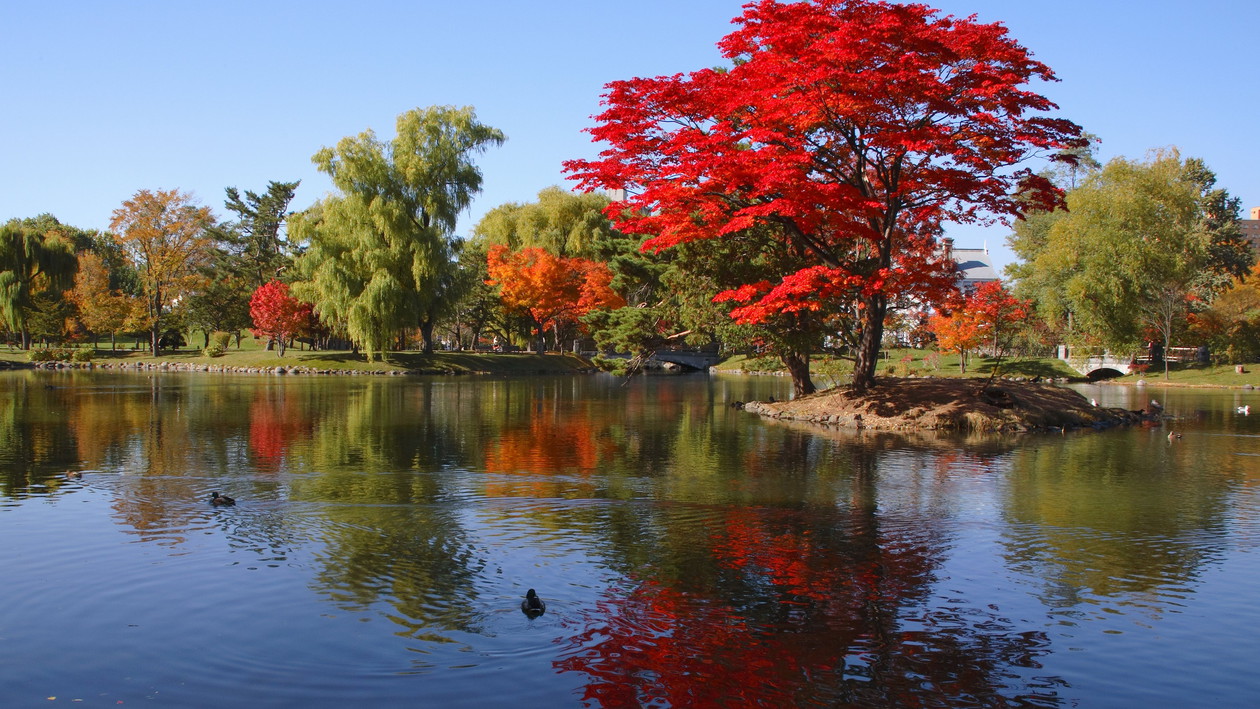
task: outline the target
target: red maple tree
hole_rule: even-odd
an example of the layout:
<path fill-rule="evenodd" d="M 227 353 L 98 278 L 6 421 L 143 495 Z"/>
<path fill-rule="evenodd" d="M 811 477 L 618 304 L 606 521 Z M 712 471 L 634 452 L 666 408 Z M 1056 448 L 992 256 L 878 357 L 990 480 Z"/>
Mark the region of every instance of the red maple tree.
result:
<path fill-rule="evenodd" d="M 543 332 L 548 328 L 557 329 L 563 323 L 576 322 L 579 317 L 595 309 L 611 309 L 624 306 L 625 302 L 610 286 L 612 275 L 605 264 L 579 258 L 560 258 L 540 248 L 529 247 L 512 253 L 506 246 L 498 245 L 488 251 L 487 264 L 490 277 L 487 283 L 500 288 L 500 297 L 505 307 L 526 316 L 535 330 L 538 340 L 536 350 L 541 352 Z"/>
<path fill-rule="evenodd" d="M 643 247 L 651 251 L 766 227 L 808 262 L 805 267 L 719 294 L 740 304 L 731 315 L 741 322 L 758 323 L 775 314 L 824 309 L 842 299 L 859 312 L 853 339 L 858 342 L 853 387 L 860 392 L 873 384 L 884 319 L 891 299 L 936 300 L 953 287 L 953 267 L 938 249 L 935 238 L 943 222 L 989 222 L 1059 205 L 1063 193 L 1025 166 L 1032 155 L 1071 161 L 1060 149 L 1080 144 L 1080 128 L 1072 122 L 1043 115 L 1057 106 L 1026 86 L 1033 81 L 1054 81 L 1054 74 L 1011 37 L 1002 25 L 943 15 L 928 7 L 869 0 L 762 1 L 747 4 L 736 29 L 718 44 L 732 67 L 609 83 L 592 137 L 607 144 L 596 159 L 568 161 L 565 167 L 584 189 L 626 189 L 626 200 L 613 203 L 606 212 L 622 232 L 651 235 Z M 794 375 L 798 395 L 814 388 Z"/>
<path fill-rule="evenodd" d="M 289 285 L 273 279 L 257 289 L 250 300 L 250 313 L 255 326 L 252 331 L 256 336 L 267 337 L 276 342 L 279 356 L 283 356 L 288 340 L 310 327 L 313 316 L 313 306 L 289 295 Z"/>

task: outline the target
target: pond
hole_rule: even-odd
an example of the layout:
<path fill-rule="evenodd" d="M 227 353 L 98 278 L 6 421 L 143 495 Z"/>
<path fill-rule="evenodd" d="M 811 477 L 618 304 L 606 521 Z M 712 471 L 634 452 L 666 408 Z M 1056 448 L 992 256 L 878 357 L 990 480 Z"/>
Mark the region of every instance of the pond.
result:
<path fill-rule="evenodd" d="M 0 376 L 0 705 L 303 706 L 600 706 L 1239 707 L 1260 705 L 1257 587 L 1260 576 L 1260 394 L 1247 391 L 1082 386 L 1100 404 L 1140 408 L 1154 396 L 1169 419 L 1147 427 L 1001 438 L 844 432 L 766 421 L 731 407 L 733 401 L 788 396 L 787 380 L 696 375 L 619 380 L 605 376 L 521 378 L 323 377 L 22 371 Z M 529 618 L 519 605 L 530 587 L 546 602 L 545 614 Z M 208 503 L 216 490 L 237 500 L 230 508 Z"/>

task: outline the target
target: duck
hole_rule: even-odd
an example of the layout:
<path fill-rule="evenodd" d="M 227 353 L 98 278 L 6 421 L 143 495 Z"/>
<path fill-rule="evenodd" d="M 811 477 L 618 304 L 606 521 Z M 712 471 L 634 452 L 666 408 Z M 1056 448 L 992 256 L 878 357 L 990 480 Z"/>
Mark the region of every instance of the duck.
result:
<path fill-rule="evenodd" d="M 76 480 L 82 478 L 82 471 L 69 470 L 64 475 L 67 480 Z"/>
<path fill-rule="evenodd" d="M 236 504 L 235 499 L 225 495 L 221 495 L 218 491 L 212 493 L 210 503 L 215 506 L 232 506 Z"/>
<path fill-rule="evenodd" d="M 546 609 L 546 605 L 544 601 L 538 597 L 536 591 L 532 588 L 528 590 L 525 598 L 521 603 L 521 609 L 523 613 L 531 619 L 536 618 L 544 614 Z"/>
<path fill-rule="evenodd" d="M 1250 411 L 1250 405 L 1245 405 L 1236 408 L 1237 413 L 1245 415 L 1249 415 Z"/>
<path fill-rule="evenodd" d="M 1182 438 L 1182 434 L 1174 431 L 1169 433 L 1168 436 L 1169 441 Z"/>
<path fill-rule="evenodd" d="M 1149 410 L 1154 413 L 1158 413 L 1162 412 L 1164 408 L 1162 404 L 1155 399 L 1151 399 L 1149 403 Z"/>

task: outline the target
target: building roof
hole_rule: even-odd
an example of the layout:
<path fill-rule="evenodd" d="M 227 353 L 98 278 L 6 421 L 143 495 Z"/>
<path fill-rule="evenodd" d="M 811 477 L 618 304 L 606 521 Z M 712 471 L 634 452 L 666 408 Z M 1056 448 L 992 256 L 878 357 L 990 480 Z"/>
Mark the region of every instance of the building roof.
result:
<path fill-rule="evenodd" d="M 964 284 L 971 284 L 1001 280 L 986 249 L 969 249 L 953 248 L 950 253 L 957 264 L 960 277 Z"/>

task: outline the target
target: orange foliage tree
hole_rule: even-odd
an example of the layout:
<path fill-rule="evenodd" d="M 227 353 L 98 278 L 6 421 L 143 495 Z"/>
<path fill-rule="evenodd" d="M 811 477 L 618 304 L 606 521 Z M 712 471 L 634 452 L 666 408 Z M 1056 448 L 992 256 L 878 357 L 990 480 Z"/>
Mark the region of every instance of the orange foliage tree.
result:
<path fill-rule="evenodd" d="M 94 335 L 109 333 L 111 338 L 111 349 L 116 345 L 116 334 L 124 328 L 133 304 L 128 297 L 109 287 L 109 272 L 102 259 L 96 253 L 84 252 L 78 256 L 79 269 L 75 276 L 74 286 L 68 297 L 78 306 L 80 323 Z"/>
<path fill-rule="evenodd" d="M 1027 318 L 1031 308 L 1029 301 L 1019 299 L 1010 294 L 1000 282 L 994 281 L 980 284 L 975 290 L 965 296 L 960 306 L 947 313 L 937 314 L 930 319 L 929 326 L 938 339 L 938 345 L 941 350 L 959 353 L 960 359 L 960 370 L 965 373 L 968 353 L 986 344 L 990 345 L 993 355 L 1001 358 L 1014 330 L 1013 326 Z"/>
<path fill-rule="evenodd" d="M 487 253 L 488 284 L 499 288 L 501 301 L 506 309 L 521 314 L 528 320 L 536 336 L 535 351 L 543 352 L 543 337 L 546 329 L 552 329 L 558 341 L 560 326 L 567 324 L 575 324 L 581 316 L 594 310 L 619 308 L 625 305 L 624 299 L 611 289 L 612 273 L 605 264 L 579 258 L 560 258 L 540 248 L 525 248 L 513 253 L 504 245 L 496 245 Z"/>

